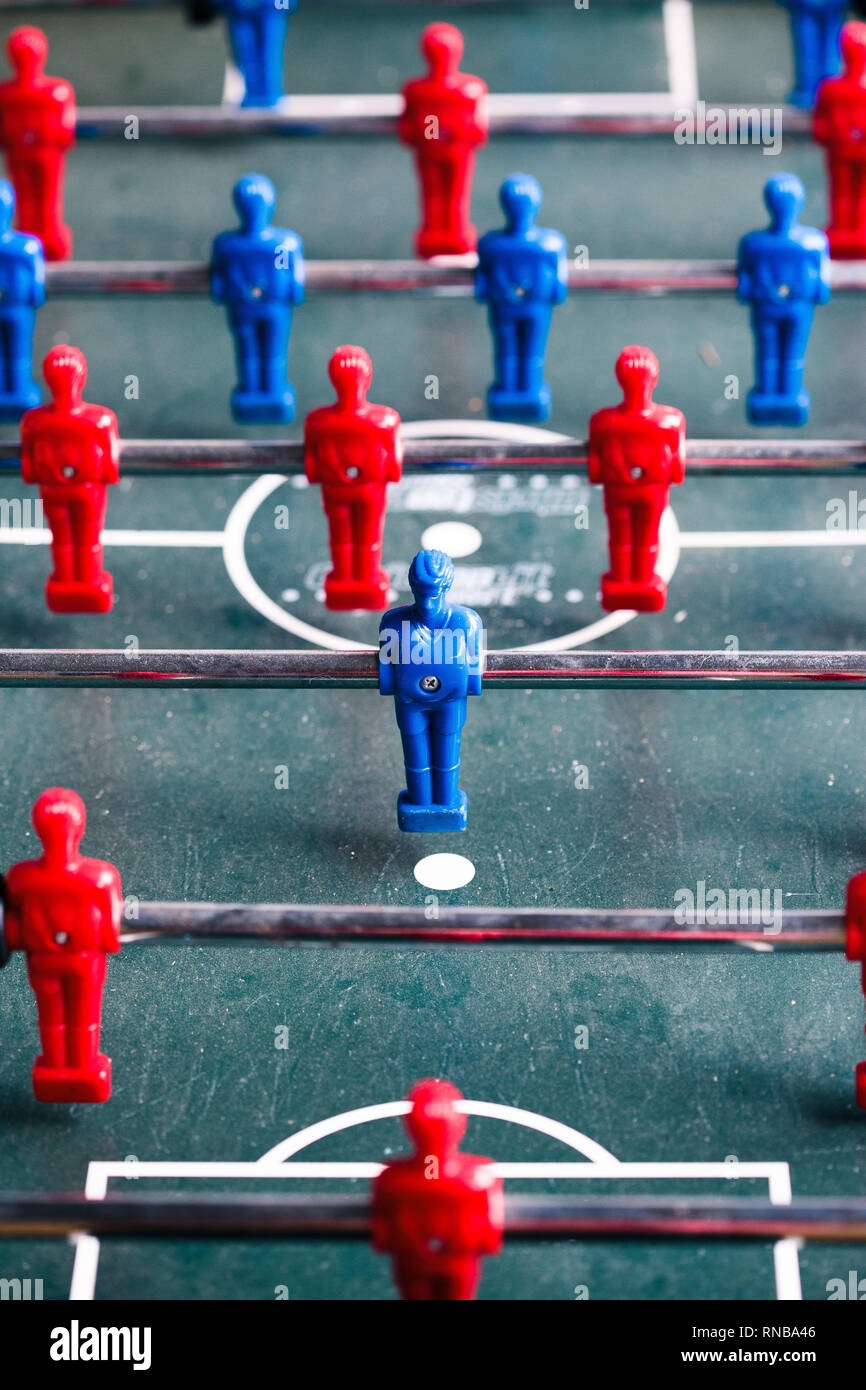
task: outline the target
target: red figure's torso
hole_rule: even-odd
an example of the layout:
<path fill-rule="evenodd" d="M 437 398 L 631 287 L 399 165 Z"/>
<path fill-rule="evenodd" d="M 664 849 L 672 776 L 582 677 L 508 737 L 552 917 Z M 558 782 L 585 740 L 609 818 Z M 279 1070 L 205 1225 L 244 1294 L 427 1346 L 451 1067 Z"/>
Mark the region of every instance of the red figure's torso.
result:
<path fill-rule="evenodd" d="M 65 151 L 73 144 L 75 136 L 76 107 L 74 91 L 66 80 L 43 75 L 30 83 L 14 80 L 0 84 L 0 142 L 10 156 L 30 156 L 48 151 Z"/>
<path fill-rule="evenodd" d="M 321 484 L 335 499 L 350 502 L 368 491 L 384 492 L 386 484 L 401 480 L 402 450 L 399 414 L 389 407 L 366 402 L 357 409 L 344 409 L 339 405 L 326 406 L 310 412 L 305 421 L 305 468 L 308 481 Z"/>
<path fill-rule="evenodd" d="M 112 864 L 95 859 L 81 858 L 65 864 L 50 864 L 43 858 L 13 865 L 6 877 L 6 904 L 5 927 L 9 947 L 52 958 L 60 965 L 61 959 L 74 954 L 116 952 L 120 947 L 119 928 L 122 904 L 120 875 Z"/>
<path fill-rule="evenodd" d="M 647 410 L 633 411 L 621 406 L 602 409 L 591 417 L 589 431 L 589 481 L 622 494 L 623 500 L 649 498 L 661 487 L 682 483 L 684 475 L 685 420 L 681 412 L 671 407 L 652 404 Z"/>
<path fill-rule="evenodd" d="M 23 418 L 21 432 L 23 482 L 39 484 L 46 500 L 84 500 L 97 486 L 118 483 L 119 439 L 117 419 L 113 412 L 105 407 L 85 403 L 69 409 L 48 405 L 29 411 Z"/>
<path fill-rule="evenodd" d="M 404 87 L 405 109 L 400 121 L 399 134 L 403 142 L 416 148 L 419 156 L 430 160 L 453 158 L 457 147 L 474 147 L 486 142 L 488 130 L 486 105 L 487 87 L 480 78 L 459 72 L 442 81 L 427 76 L 414 79 Z M 436 126 L 432 125 L 431 118 L 435 118 Z"/>

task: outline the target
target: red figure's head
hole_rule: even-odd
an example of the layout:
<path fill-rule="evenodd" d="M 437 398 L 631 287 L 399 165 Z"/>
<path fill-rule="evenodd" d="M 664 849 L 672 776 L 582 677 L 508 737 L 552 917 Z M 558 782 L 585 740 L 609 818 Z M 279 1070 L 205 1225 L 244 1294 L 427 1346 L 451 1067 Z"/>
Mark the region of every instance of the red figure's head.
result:
<path fill-rule="evenodd" d="M 464 41 L 460 30 L 448 23 L 436 22 L 426 27 L 422 33 L 420 45 L 422 54 L 427 62 L 431 77 L 438 80 L 442 80 L 457 73 L 464 49 Z"/>
<path fill-rule="evenodd" d="M 33 26 L 22 26 L 13 31 L 7 40 L 6 51 L 10 64 L 18 79 L 25 83 L 30 83 L 44 72 L 48 51 L 47 38 L 42 30 Z"/>
<path fill-rule="evenodd" d="M 455 1109 L 455 1103 L 463 1099 L 459 1090 L 447 1081 L 428 1079 L 416 1084 L 409 1093 L 408 1099 L 412 1104 L 412 1110 L 405 1118 L 406 1127 L 418 1154 L 441 1157 L 456 1151 L 466 1129 L 466 1117 Z"/>
<path fill-rule="evenodd" d="M 71 409 L 80 405 L 87 374 L 87 364 L 83 353 L 75 347 L 63 344 L 52 348 L 43 361 L 43 374 L 56 406 L 61 409 Z"/>
<path fill-rule="evenodd" d="M 86 823 L 86 811 L 82 799 L 75 791 L 62 788 L 49 788 L 42 793 L 33 807 L 32 816 L 33 825 L 43 845 L 46 857 L 54 861 L 67 863 L 76 858 Z"/>
<path fill-rule="evenodd" d="M 841 49 L 844 67 L 850 77 L 862 78 L 866 72 L 866 23 L 853 21 L 845 24 L 841 32 Z"/>
<path fill-rule="evenodd" d="M 645 409 L 651 404 L 653 392 L 659 379 L 659 363 L 653 352 L 648 348 L 637 346 L 628 346 L 621 352 L 616 364 L 616 377 L 623 391 L 626 408 L 633 410 Z"/>
<path fill-rule="evenodd" d="M 357 409 L 364 404 L 368 390 L 372 380 L 372 364 L 368 353 L 361 347 L 350 345 L 342 345 L 335 350 L 328 364 L 328 374 L 335 389 L 340 407 L 347 410 Z"/>

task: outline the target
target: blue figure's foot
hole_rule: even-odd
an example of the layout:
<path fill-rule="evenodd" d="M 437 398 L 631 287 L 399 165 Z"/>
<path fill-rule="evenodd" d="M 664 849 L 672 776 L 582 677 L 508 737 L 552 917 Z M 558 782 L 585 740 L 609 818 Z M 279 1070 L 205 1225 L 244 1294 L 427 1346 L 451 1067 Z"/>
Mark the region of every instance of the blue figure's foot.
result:
<path fill-rule="evenodd" d="M 814 107 L 818 88 L 814 87 L 809 89 L 802 88 L 794 88 L 790 94 L 789 99 L 789 103 L 794 106 L 803 109 L 811 109 Z"/>
<path fill-rule="evenodd" d="M 0 423 L 17 423 L 25 412 L 40 405 L 42 400 L 40 388 L 34 383 L 28 391 L 10 395 L 0 392 Z"/>
<path fill-rule="evenodd" d="M 280 92 L 272 94 L 250 93 L 245 93 L 241 103 L 242 108 L 267 109 L 271 109 L 277 106 L 283 98 L 284 93 Z"/>
<path fill-rule="evenodd" d="M 243 392 L 237 388 L 231 394 L 231 408 L 234 419 L 239 423 L 267 424 L 274 423 L 288 423 L 294 420 L 296 412 L 296 395 L 293 387 L 288 384 L 281 394 L 274 394 Z"/>
<path fill-rule="evenodd" d="M 468 797 L 464 791 L 459 791 L 456 803 L 449 805 L 419 805 L 409 802 L 408 793 L 404 790 L 399 794 L 397 812 L 398 824 L 400 831 L 432 833 L 466 830 L 468 813 Z"/>
<path fill-rule="evenodd" d="M 543 384 L 538 391 L 533 393 L 508 390 L 491 386 L 487 394 L 488 414 L 492 419 L 516 423 L 529 423 L 545 421 L 549 418 L 552 401 L 551 389 L 547 384 Z"/>
<path fill-rule="evenodd" d="M 752 424 L 763 425 L 802 426 L 808 422 L 811 402 L 808 391 L 802 391 L 796 396 L 765 394 L 753 389 L 747 399 L 747 417 Z"/>

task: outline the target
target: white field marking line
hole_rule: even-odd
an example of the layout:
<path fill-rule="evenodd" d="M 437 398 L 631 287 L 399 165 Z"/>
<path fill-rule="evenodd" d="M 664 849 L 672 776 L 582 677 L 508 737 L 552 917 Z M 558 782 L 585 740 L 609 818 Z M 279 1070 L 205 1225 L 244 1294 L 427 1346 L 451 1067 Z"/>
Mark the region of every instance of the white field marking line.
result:
<path fill-rule="evenodd" d="M 662 11 L 665 44 L 667 56 L 669 89 L 675 107 L 694 107 L 698 100 L 699 90 L 693 8 L 690 0 L 664 0 Z"/>
<path fill-rule="evenodd" d="M 785 1205 L 791 1201 L 790 1170 L 786 1162 L 645 1162 L 621 1163 L 611 1155 L 599 1161 L 569 1162 L 495 1163 L 496 1175 L 504 1179 L 547 1180 L 618 1180 L 639 1179 L 666 1180 L 767 1180 L 771 1203 Z M 90 1200 L 102 1200 L 107 1194 L 109 1181 L 114 1178 L 134 1181 L 140 1178 L 225 1179 L 373 1180 L 386 1166 L 376 1162 L 266 1162 L 267 1154 L 257 1162 L 141 1161 L 92 1161 L 88 1166 L 85 1194 Z M 101 1246 L 98 1239 L 88 1235 L 74 1236 L 75 1260 L 70 1288 L 69 1301 L 93 1301 Z M 774 1244 L 774 1266 L 777 1300 L 801 1300 L 799 1254 L 800 1240 L 787 1238 Z M 408 1103 L 397 1102 L 346 1113 L 374 1118 L 408 1113 Z M 508 1111 L 512 1108 L 466 1102 L 460 1108 L 469 1113 Z M 300 1132 L 307 1135 L 319 1125 Z"/>
<path fill-rule="evenodd" d="M 829 530 L 720 532 L 690 532 L 680 533 L 680 545 L 682 549 L 756 547 L 778 548 L 791 547 L 829 547 L 866 545 L 866 530 L 833 529 Z"/>
<path fill-rule="evenodd" d="M 221 548 L 224 542 L 224 531 L 186 530 L 107 530 L 102 533 L 101 539 L 103 546 L 119 546 L 153 548 L 167 547 L 188 548 Z M 0 527 L 0 544 L 47 545 L 51 540 L 51 533 L 47 528 L 25 527 Z"/>
<path fill-rule="evenodd" d="M 375 650 L 368 644 L 358 643 L 305 623 L 274 600 L 261 588 L 249 569 L 245 553 L 246 532 L 257 510 L 271 493 L 287 480 L 282 474 L 258 477 L 239 497 L 226 520 L 223 556 L 229 578 L 245 601 L 264 618 L 301 639 L 328 650 L 364 651 Z M 562 442 L 568 437 L 542 428 L 476 420 L 466 421 L 445 419 L 433 422 L 403 422 L 402 433 L 405 438 L 431 437 L 460 438 L 506 438 L 515 443 Z M 634 619 L 638 615 L 630 610 L 610 614 L 586 627 L 522 649 L 539 651 L 570 650 L 616 630 Z M 675 570 L 679 555 L 678 532 L 673 514 L 669 508 L 662 525 L 659 570 L 667 582 Z"/>
<path fill-rule="evenodd" d="M 460 1113 L 501 1120 L 543 1133 L 581 1153 L 591 1162 L 617 1164 L 616 1158 L 604 1147 L 580 1132 L 556 1120 L 523 1109 L 490 1102 L 476 1102 L 463 1099 L 455 1107 Z M 259 1162 L 263 1164 L 280 1163 L 322 1138 L 375 1120 L 406 1115 L 412 1110 L 409 1101 L 404 1100 L 363 1107 L 324 1119 L 288 1137 L 262 1155 Z"/>
<path fill-rule="evenodd" d="M 689 104 L 684 97 L 677 97 L 674 91 L 667 92 L 557 93 L 490 93 L 486 102 L 490 116 L 512 118 L 545 116 L 640 115 L 665 117 L 672 115 L 677 106 Z M 397 118 L 403 113 L 404 102 L 399 94 L 302 94 L 283 97 L 276 108 L 313 121 L 327 116 Z M 245 91 L 241 74 L 229 64 L 224 81 L 223 106 L 239 108 Z M 668 0 L 672 4 L 681 4 L 682 0 Z M 237 73 L 237 83 L 229 76 Z M 668 55 L 670 71 L 670 49 Z"/>
<path fill-rule="evenodd" d="M 445 420 L 429 422 L 412 422 L 402 426 L 405 437 L 490 438 L 505 437 L 515 443 L 564 442 L 568 437 L 543 428 L 476 420 Z M 638 616 L 634 610 L 622 610 L 610 614 L 584 627 L 540 643 L 528 644 L 516 649 L 536 652 L 573 650 L 577 646 L 586 645 L 626 625 Z M 668 507 L 663 517 L 660 529 L 660 549 L 658 570 L 665 581 L 669 581 L 676 569 L 679 557 L 679 531 L 673 511 Z"/>

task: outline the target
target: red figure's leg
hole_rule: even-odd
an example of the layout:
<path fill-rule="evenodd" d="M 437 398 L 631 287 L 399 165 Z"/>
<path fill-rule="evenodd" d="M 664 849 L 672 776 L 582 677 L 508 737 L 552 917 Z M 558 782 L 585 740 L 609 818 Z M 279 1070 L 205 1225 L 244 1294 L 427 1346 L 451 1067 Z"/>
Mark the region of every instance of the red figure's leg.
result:
<path fill-rule="evenodd" d="M 382 574 L 381 563 L 385 514 L 385 497 L 383 491 L 380 496 L 360 499 L 351 510 L 353 557 L 353 574 L 355 579 L 364 583 L 376 583 Z"/>
<path fill-rule="evenodd" d="M 90 500 L 72 503 L 70 510 L 75 577 L 78 582 L 85 584 L 98 584 L 103 576 L 103 557 L 101 534 L 106 513 L 107 497 L 104 489 Z"/>
<path fill-rule="evenodd" d="M 631 576 L 632 525 L 633 513 L 632 505 L 605 501 L 605 506 L 609 529 L 609 552 L 611 569 L 607 578 L 622 583 L 628 582 Z"/>
<path fill-rule="evenodd" d="M 43 499 L 45 516 L 52 534 L 52 542 L 51 546 L 54 569 L 51 580 L 61 582 L 70 582 L 74 580 L 73 531 L 69 505 Z"/>
<path fill-rule="evenodd" d="M 59 1070 L 66 1066 L 65 1016 L 61 979 L 54 973 L 41 967 L 38 958 L 30 957 L 28 961 L 28 977 L 36 999 L 39 1031 L 44 1065 L 48 1068 Z"/>
<path fill-rule="evenodd" d="M 341 581 L 351 580 L 352 575 L 352 528 L 350 506 L 343 501 L 338 502 L 328 497 L 327 492 L 322 493 L 328 522 L 332 569 L 329 577 Z"/>
<path fill-rule="evenodd" d="M 66 1022 L 68 1065 L 77 1070 L 92 1070 L 98 1066 L 100 1025 L 103 990 L 106 973 L 105 955 L 93 953 L 77 963 L 82 968 L 64 978 L 63 988 Z"/>
<path fill-rule="evenodd" d="M 659 527 L 664 508 L 664 502 L 642 502 L 633 509 L 633 544 L 631 562 L 633 579 L 638 583 L 642 584 L 651 582 L 655 576 L 659 545 Z"/>
<path fill-rule="evenodd" d="M 450 167 L 450 187 L 449 208 L 451 221 L 450 230 L 456 241 L 461 242 L 461 250 L 470 251 L 476 247 L 477 236 L 470 220 L 471 195 L 475 158 L 474 151 L 464 149 L 455 158 Z"/>
<path fill-rule="evenodd" d="M 39 187 L 38 172 L 32 156 L 24 157 L 11 153 L 7 158 L 8 171 L 15 189 L 16 211 L 16 226 L 23 231 L 41 236 L 43 226 L 39 196 Z"/>
<path fill-rule="evenodd" d="M 65 156 L 61 151 L 47 150 L 41 153 L 34 171 L 41 229 L 40 235 L 43 241 L 47 260 L 65 259 L 71 252 L 72 240 L 69 228 L 63 224 L 62 209 L 62 190 Z"/>

